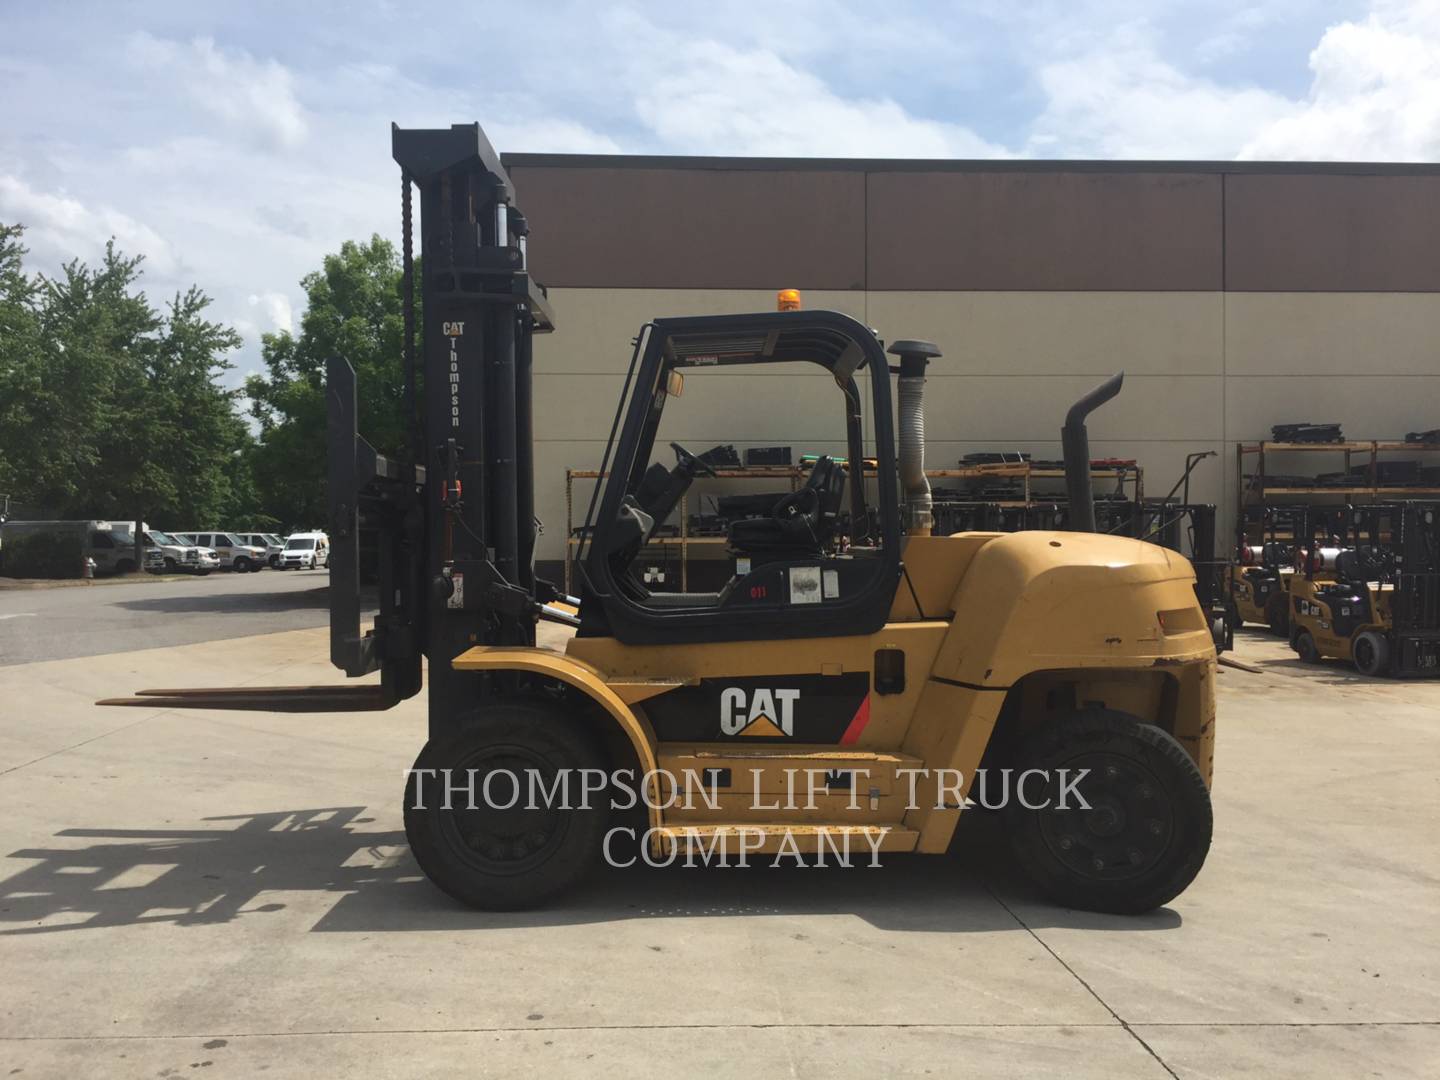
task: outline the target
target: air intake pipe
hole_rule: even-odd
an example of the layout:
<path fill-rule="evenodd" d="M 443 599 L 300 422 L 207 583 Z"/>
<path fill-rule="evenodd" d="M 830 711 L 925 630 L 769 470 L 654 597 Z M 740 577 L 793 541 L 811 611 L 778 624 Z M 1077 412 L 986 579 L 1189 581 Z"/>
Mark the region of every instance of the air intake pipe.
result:
<path fill-rule="evenodd" d="M 1116 396 L 1120 391 L 1125 374 L 1121 371 L 1108 379 L 1075 402 L 1069 410 L 1062 431 L 1062 444 L 1068 502 L 1068 531 L 1096 532 L 1096 525 L 1092 486 L 1088 433 L 1085 422 L 1090 413 Z"/>
<path fill-rule="evenodd" d="M 930 342 L 906 339 L 894 342 L 887 351 L 900 357 L 898 384 L 898 410 L 899 420 L 898 441 L 900 478 L 903 491 L 904 525 L 909 535 L 931 535 L 933 526 L 932 495 L 924 464 L 925 433 L 923 401 L 925 373 L 929 360 L 942 355 L 937 346 Z"/>

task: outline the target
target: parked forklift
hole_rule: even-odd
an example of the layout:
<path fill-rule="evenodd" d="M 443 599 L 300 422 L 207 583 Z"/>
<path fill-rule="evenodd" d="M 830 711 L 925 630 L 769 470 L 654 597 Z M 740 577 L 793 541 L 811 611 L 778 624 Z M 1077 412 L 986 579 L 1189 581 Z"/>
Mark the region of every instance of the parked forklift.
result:
<path fill-rule="evenodd" d="M 1316 663 L 1327 657 L 1350 661 L 1360 673 L 1371 676 L 1440 677 L 1440 504 L 1429 502 L 1404 502 L 1348 507 L 1348 534 L 1332 557 L 1329 576 L 1324 578 L 1324 551 L 1316 546 L 1305 561 L 1306 573 L 1294 590 L 1290 643 L 1303 662 Z"/>
<path fill-rule="evenodd" d="M 1232 619 L 1235 625 L 1258 624 L 1265 626 L 1276 636 L 1285 637 L 1289 634 L 1290 585 L 1296 570 L 1297 552 L 1309 535 L 1310 507 L 1305 505 L 1272 505 L 1259 508 L 1257 516 L 1248 520 L 1243 514 L 1237 528 L 1236 557 L 1230 568 L 1230 595 Z M 1259 534 L 1254 537 L 1249 534 L 1252 528 Z"/>
<path fill-rule="evenodd" d="M 412 439 L 398 459 L 379 454 L 356 432 L 356 377 L 342 357 L 329 363 L 331 660 L 349 676 L 380 675 L 362 686 L 154 690 L 109 705 L 313 711 L 389 708 L 419 692 L 427 659 L 429 737 L 407 778 L 403 823 L 420 868 L 449 895 L 481 909 L 529 908 L 562 894 L 608 854 L 619 798 L 572 804 L 507 796 L 522 773 L 551 791 L 568 776 L 630 776 L 648 859 L 820 852 L 842 843 L 878 853 L 944 854 L 975 789 L 977 768 L 1032 781 L 999 809 L 1016 858 L 1047 895 L 1067 907 L 1138 913 L 1173 900 L 1198 874 L 1210 844 L 1216 653 L 1188 560 L 1158 545 L 1095 533 L 1085 417 L 1120 391 L 1122 372 L 1073 405 L 1062 430 L 1072 531 L 935 535 L 924 458 L 923 386 L 938 347 L 910 339 L 889 344 L 847 314 L 799 308 L 750 314 L 652 319 L 636 336 L 579 551 L 579 596 L 567 596 L 534 573 L 533 340 L 555 326 L 545 293 L 527 271 L 528 224 L 499 158 L 475 125 L 393 132 L 393 154 L 402 170 L 406 404 Z M 844 453 L 819 454 L 801 488 L 727 530 L 738 570 L 717 592 L 657 591 L 637 574 L 637 556 L 693 484 L 713 471 L 703 455 L 664 437 L 662 424 L 690 382 L 702 397 L 710 371 L 749 379 L 758 398 L 781 384 L 767 372 L 810 371 L 797 405 L 833 416 Z M 363 633 L 357 548 L 362 532 L 377 535 L 380 613 Z M 574 628 L 563 652 L 535 647 L 541 618 Z M 411 260 L 411 187 L 420 190 L 422 259 Z M 700 776 L 705 797 L 677 802 L 666 784 Z M 469 779 L 468 801 L 432 787 L 436 776 Z M 423 312 L 423 346 L 415 356 L 411 324 Z"/>

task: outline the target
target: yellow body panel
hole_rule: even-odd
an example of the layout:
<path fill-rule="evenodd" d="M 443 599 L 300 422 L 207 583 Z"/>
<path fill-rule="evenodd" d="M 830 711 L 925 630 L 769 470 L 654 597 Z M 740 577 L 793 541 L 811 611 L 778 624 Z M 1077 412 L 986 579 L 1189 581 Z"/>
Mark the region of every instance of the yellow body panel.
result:
<path fill-rule="evenodd" d="M 952 603 L 955 611 L 968 613 L 956 621 L 936 659 L 934 675 L 973 685 L 1009 686 L 1031 671 L 1066 668 L 1145 667 L 1214 659 L 1213 642 L 1203 617 L 1192 632 L 1164 634 L 1158 620 L 1161 611 L 1198 611 L 1191 565 L 1178 553 L 1137 540 L 1095 534 L 1038 532 L 1011 533 L 988 542 L 976 553 Z"/>
<path fill-rule="evenodd" d="M 1232 584 L 1231 595 L 1241 622 L 1267 625 L 1271 624 L 1270 613 L 1266 605 L 1257 603 L 1250 583 L 1245 574 L 1251 567 L 1237 565 L 1232 567 Z M 1282 567 L 1279 572 L 1278 595 L 1272 595 L 1266 603 L 1285 605 L 1288 610 L 1289 601 L 1288 597 L 1291 580 L 1295 577 L 1294 570 Z"/>
<path fill-rule="evenodd" d="M 588 664 L 549 649 L 476 646 L 460 654 L 451 663 L 455 669 L 469 671 L 504 670 L 526 671 L 556 679 L 580 690 L 605 709 L 628 738 L 636 754 L 642 775 L 653 776 L 657 766 L 656 748 L 657 742 L 653 731 L 642 715 L 637 715 L 617 692 L 603 673 Z M 649 800 L 651 825 L 660 825 L 657 797 Z M 675 683 L 667 682 L 664 688 L 673 688 Z"/>
<path fill-rule="evenodd" d="M 623 727 L 645 770 L 731 769 L 733 776 L 759 779 L 718 793 L 718 803 L 652 809 L 652 822 L 673 830 L 758 828 L 767 835 L 796 823 L 803 828 L 889 828 L 884 849 L 942 853 L 950 842 L 963 802 L 1008 700 L 1021 727 L 1045 722 L 1046 713 L 1096 702 L 1163 726 L 1182 743 L 1209 783 L 1213 764 L 1215 652 L 1188 561 L 1172 551 L 1135 540 L 1092 534 L 1033 532 L 906 538 L 905 567 L 888 623 L 872 635 L 632 646 L 608 637 L 573 637 L 564 654 L 542 649 L 471 648 L 454 666 L 469 670 L 515 668 L 554 677 L 593 697 Z M 905 687 L 900 693 L 869 693 L 869 720 L 852 745 L 817 745 L 737 743 L 659 744 L 646 715 L 646 703 L 677 688 L 728 677 L 872 675 L 877 649 L 905 653 Z M 752 787 L 768 795 L 784 787 L 787 770 L 852 770 L 855 792 L 817 794 L 814 806 L 756 807 Z M 958 770 L 961 786 L 948 778 L 943 795 L 935 770 Z M 911 809 L 909 768 L 932 770 L 916 780 Z"/>
<path fill-rule="evenodd" d="M 816 853 L 823 849 L 832 852 L 838 847 L 862 858 L 871 850 L 871 844 L 880 853 L 909 852 L 915 850 L 916 836 L 912 830 L 881 825 L 850 824 L 796 825 L 786 821 L 774 821 L 767 823 L 692 825 L 668 826 L 656 834 L 662 851 L 672 848 L 702 850 L 716 844 L 722 845 L 733 855 L 744 847 L 751 854 L 774 855 L 784 852 Z"/>
<path fill-rule="evenodd" d="M 952 615 L 955 592 L 977 552 L 986 544 L 1005 534 L 997 533 L 961 533 L 950 536 L 908 536 L 903 541 L 902 558 L 906 574 L 895 594 L 889 618 L 890 623 L 923 619 L 947 619 Z"/>
<path fill-rule="evenodd" d="M 901 649 L 906 655 L 906 671 L 914 673 L 902 694 L 871 696 L 870 720 L 855 749 L 894 749 L 900 745 L 924 689 L 924 673 L 930 672 L 935 654 L 952 626 L 949 622 L 929 621 L 888 624 L 876 634 L 802 639 L 781 642 L 765 640 L 666 645 L 626 645 L 613 638 L 571 638 L 565 655 L 581 660 L 611 679 L 630 680 L 663 676 L 689 683 L 700 679 L 739 675 L 752 676 L 809 674 L 834 675 L 871 671 L 877 649 Z"/>
<path fill-rule="evenodd" d="M 1347 637 L 1336 632 L 1330 602 L 1316 597 L 1320 588 L 1334 583 L 1325 579 L 1309 580 L 1299 575 L 1292 591 L 1292 627 L 1310 633 L 1320 656 L 1354 661 L 1354 641 L 1362 633 L 1369 631 L 1387 633 L 1393 625 L 1391 607 L 1394 591 L 1393 586 L 1369 582 L 1367 586 L 1373 620 L 1356 626 Z"/>

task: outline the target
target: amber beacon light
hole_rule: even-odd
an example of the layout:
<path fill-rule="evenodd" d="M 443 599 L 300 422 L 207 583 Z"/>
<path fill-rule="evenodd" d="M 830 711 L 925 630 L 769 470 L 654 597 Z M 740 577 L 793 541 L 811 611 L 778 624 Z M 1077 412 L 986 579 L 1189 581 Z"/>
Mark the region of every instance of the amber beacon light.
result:
<path fill-rule="evenodd" d="M 782 289 L 777 294 L 777 311 L 796 311 L 801 309 L 801 297 L 798 289 Z"/>

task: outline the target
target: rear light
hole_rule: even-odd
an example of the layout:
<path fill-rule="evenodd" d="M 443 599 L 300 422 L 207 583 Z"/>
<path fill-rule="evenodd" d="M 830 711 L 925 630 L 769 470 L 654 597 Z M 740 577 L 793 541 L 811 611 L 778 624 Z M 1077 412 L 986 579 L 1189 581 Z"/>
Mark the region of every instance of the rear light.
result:
<path fill-rule="evenodd" d="M 1208 629 L 1200 609 L 1193 607 L 1157 611 L 1157 621 L 1162 632 L 1167 635 L 1194 632 Z"/>

